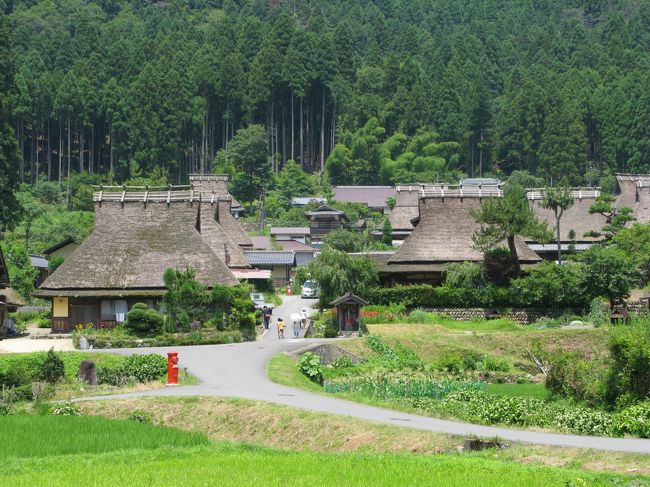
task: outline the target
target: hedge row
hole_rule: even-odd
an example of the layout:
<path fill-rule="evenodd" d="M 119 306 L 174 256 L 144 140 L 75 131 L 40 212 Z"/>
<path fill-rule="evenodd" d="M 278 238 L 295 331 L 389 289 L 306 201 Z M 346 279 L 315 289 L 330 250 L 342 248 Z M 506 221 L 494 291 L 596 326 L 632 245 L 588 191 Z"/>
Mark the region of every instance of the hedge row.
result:
<path fill-rule="evenodd" d="M 89 343 L 96 349 L 125 348 L 140 348 L 174 346 L 200 345 L 238 343 L 243 339 L 240 331 L 218 331 L 214 332 L 166 334 L 151 338 L 142 338 L 118 336 L 87 336 Z M 74 341 L 75 347 L 79 348 L 79 336 L 75 336 Z"/>
<path fill-rule="evenodd" d="M 512 305 L 508 289 L 490 286 L 479 289 L 475 289 L 440 287 L 434 287 L 430 285 L 411 285 L 407 286 L 398 286 L 390 288 L 373 288 L 364 297 L 369 303 L 377 305 L 389 305 L 393 303 L 398 303 L 410 308 L 415 307 L 505 307 Z"/>
<path fill-rule="evenodd" d="M 511 289 L 492 286 L 487 286 L 483 288 L 453 288 L 444 286 L 438 287 L 425 284 L 421 285 L 414 285 L 398 286 L 390 288 L 373 288 L 362 296 L 372 305 L 382 305 L 401 304 L 409 308 L 419 307 L 480 308 L 490 307 L 507 308 L 511 307 L 528 308 L 545 308 L 549 306 L 543 302 L 535 303 L 515 293 Z M 581 308 L 586 306 L 588 302 L 570 300 L 570 302 L 555 303 L 562 307 Z"/>

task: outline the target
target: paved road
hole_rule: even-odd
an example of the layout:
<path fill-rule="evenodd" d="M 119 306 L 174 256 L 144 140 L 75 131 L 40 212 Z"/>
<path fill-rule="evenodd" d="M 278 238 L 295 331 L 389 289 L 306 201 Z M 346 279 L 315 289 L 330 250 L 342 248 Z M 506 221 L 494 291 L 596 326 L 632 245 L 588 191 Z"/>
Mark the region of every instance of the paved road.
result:
<path fill-rule="evenodd" d="M 556 434 L 483 426 L 414 415 L 352 402 L 325 395 L 316 394 L 272 383 L 266 376 L 266 364 L 271 357 L 281 352 L 294 350 L 319 341 L 315 339 L 290 339 L 278 340 L 274 328 L 261 339 L 255 342 L 225 345 L 182 347 L 173 349 L 179 352 L 180 364 L 202 381 L 202 385 L 172 388 L 111 396 L 115 398 L 122 398 L 153 395 L 176 396 L 200 395 L 241 398 L 273 402 L 298 408 L 335 414 L 412 428 L 461 436 L 498 437 L 504 440 L 554 446 L 587 448 L 626 452 L 650 453 L 650 440 L 594 437 Z M 277 317 L 301 309 L 304 301 L 297 297 L 286 297 L 284 304 L 273 313 Z M 170 348 L 118 350 L 121 353 L 166 353 Z M 92 399 L 106 400 L 104 396 Z"/>

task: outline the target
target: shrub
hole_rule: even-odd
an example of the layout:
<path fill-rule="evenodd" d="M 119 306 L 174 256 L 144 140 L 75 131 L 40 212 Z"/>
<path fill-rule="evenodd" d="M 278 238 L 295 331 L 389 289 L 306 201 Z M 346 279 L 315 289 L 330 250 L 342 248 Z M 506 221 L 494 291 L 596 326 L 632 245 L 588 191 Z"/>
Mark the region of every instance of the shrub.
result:
<path fill-rule="evenodd" d="M 137 382 L 144 382 L 157 380 L 166 374 L 167 368 L 167 361 L 163 356 L 156 354 L 149 354 L 145 355 L 132 355 L 123 363 L 123 371 L 125 376 L 134 378 Z"/>
<path fill-rule="evenodd" d="M 551 355 L 547 359 L 549 363 L 545 386 L 552 394 L 562 397 L 567 397 L 582 401 L 586 401 L 592 404 L 597 404 L 602 401 L 605 375 L 603 364 L 599 361 L 585 359 L 575 352 L 558 352 Z"/>
<path fill-rule="evenodd" d="M 647 319 L 641 319 L 629 326 L 613 328 L 609 346 L 611 358 L 611 365 L 606 385 L 606 399 L 610 404 L 614 404 L 619 396 L 627 394 L 638 402 L 650 397 L 650 353 L 650 323 Z"/>
<path fill-rule="evenodd" d="M 355 365 L 350 358 L 346 355 L 340 355 L 331 365 L 336 369 L 341 369 L 350 368 L 354 366 Z"/>
<path fill-rule="evenodd" d="M 460 374 L 464 368 L 463 361 L 459 353 L 451 352 L 446 352 L 437 362 L 438 367 L 450 373 L 455 374 Z"/>
<path fill-rule="evenodd" d="M 435 287 L 424 285 L 396 286 L 391 288 L 374 288 L 367 291 L 365 295 L 367 301 L 375 305 L 389 305 L 393 303 L 399 303 L 408 308 L 419 307 L 464 307 L 508 306 L 510 302 L 510 297 L 507 289 L 489 285 L 483 288 L 454 288 L 445 286 Z"/>
<path fill-rule="evenodd" d="M 586 306 L 589 297 L 582 291 L 585 287 L 586 272 L 583 264 L 574 262 L 558 265 L 552 262 L 544 262 L 530 272 L 527 276 L 511 281 L 511 287 L 512 303 L 523 306 L 538 306 L 546 308 L 579 307 Z"/>
<path fill-rule="evenodd" d="M 508 372 L 511 368 L 510 364 L 508 360 L 504 358 L 493 358 L 486 354 L 483 358 L 481 365 L 482 370 L 487 371 L 504 372 Z"/>
<path fill-rule="evenodd" d="M 70 416 L 80 416 L 82 413 L 78 406 L 72 401 L 67 401 L 55 407 L 51 411 L 51 415 Z"/>
<path fill-rule="evenodd" d="M 453 288 L 479 288 L 484 287 L 487 283 L 486 278 L 482 264 L 471 262 L 458 262 L 454 263 L 449 263 L 445 265 L 444 278 L 445 286 Z"/>
<path fill-rule="evenodd" d="M 589 308 L 588 320 L 596 326 L 606 325 L 610 323 L 610 310 L 609 306 L 605 300 L 599 297 L 592 299 Z"/>
<path fill-rule="evenodd" d="M 145 303 L 135 303 L 127 315 L 127 321 L 125 325 L 127 328 L 135 332 L 148 333 L 154 334 L 160 332 L 164 323 L 164 316 L 156 311 L 150 308 Z"/>
<path fill-rule="evenodd" d="M 577 434 L 594 435 L 611 435 L 613 423 L 611 415 L 605 412 L 586 408 L 569 406 L 552 408 L 549 415 L 551 419 L 551 424 L 557 428 L 566 430 Z"/>
<path fill-rule="evenodd" d="M 149 412 L 142 410 L 133 410 L 127 419 L 140 423 L 153 423 L 153 415 Z"/>
<path fill-rule="evenodd" d="M 44 361 L 41 367 L 40 373 L 39 375 L 40 379 L 48 383 L 53 384 L 59 381 L 65 374 L 65 369 L 63 361 L 54 351 L 52 347 L 48 352 Z"/>
<path fill-rule="evenodd" d="M 634 405 L 623 410 L 614 416 L 613 421 L 613 432 L 617 435 L 627 435 L 638 436 L 644 438 L 650 438 L 650 400 Z"/>
<path fill-rule="evenodd" d="M 323 381 L 323 369 L 320 357 L 310 352 L 304 352 L 299 359 L 296 365 L 300 372 L 306 376 L 312 381 L 322 385 Z"/>

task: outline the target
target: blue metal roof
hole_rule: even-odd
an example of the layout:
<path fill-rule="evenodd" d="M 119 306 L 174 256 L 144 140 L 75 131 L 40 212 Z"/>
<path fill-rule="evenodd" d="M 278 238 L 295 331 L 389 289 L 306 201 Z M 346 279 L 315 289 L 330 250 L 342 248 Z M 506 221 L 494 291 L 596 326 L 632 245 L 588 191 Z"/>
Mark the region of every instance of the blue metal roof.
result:
<path fill-rule="evenodd" d="M 295 253 L 291 251 L 245 251 L 244 253 L 246 257 L 251 265 L 293 265 L 295 261 Z"/>

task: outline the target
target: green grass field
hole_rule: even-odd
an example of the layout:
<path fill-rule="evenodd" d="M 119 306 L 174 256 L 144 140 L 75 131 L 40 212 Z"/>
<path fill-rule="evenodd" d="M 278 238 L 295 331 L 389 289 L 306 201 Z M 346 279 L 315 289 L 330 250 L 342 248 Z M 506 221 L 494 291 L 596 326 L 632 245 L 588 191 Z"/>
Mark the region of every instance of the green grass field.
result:
<path fill-rule="evenodd" d="M 488 384 L 487 389 L 488 393 L 500 396 L 524 396 L 544 400 L 549 398 L 550 394 L 543 384 L 539 383 L 535 384 Z"/>
<path fill-rule="evenodd" d="M 378 485 L 402 486 L 430 485 L 451 486 L 495 486 L 624 485 L 633 477 L 583 472 L 575 470 L 506 463 L 468 455 L 445 455 L 423 456 L 392 454 L 375 455 L 352 453 L 337 454 L 288 451 L 236 444 L 214 443 L 199 435 L 125 421 L 113 421 L 89 417 L 28 417 L 10 416 L 0 418 L 2 471 L 0 485 L 15 486 L 120 485 L 169 485 L 180 484 L 186 486 L 222 485 L 270 486 L 281 485 L 329 486 L 334 485 L 357 486 Z"/>

